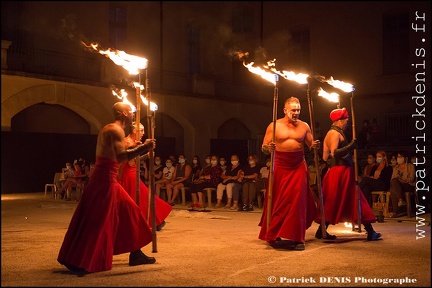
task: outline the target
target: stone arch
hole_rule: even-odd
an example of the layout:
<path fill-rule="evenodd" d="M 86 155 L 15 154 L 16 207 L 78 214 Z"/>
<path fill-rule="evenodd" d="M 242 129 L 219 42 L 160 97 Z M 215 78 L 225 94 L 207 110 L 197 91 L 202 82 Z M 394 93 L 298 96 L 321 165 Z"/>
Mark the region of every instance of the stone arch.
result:
<path fill-rule="evenodd" d="M 90 95 L 83 91 L 73 86 L 54 83 L 52 84 L 35 85 L 22 90 L 8 97 L 2 104 L 2 127 L 11 127 L 11 118 L 28 107 L 41 103 L 54 104 L 61 105 L 73 111 L 85 119 L 90 125 L 90 134 L 96 134 L 107 122 L 111 121 L 111 111 L 107 111 L 103 105 L 94 99 L 93 95 Z"/>
<path fill-rule="evenodd" d="M 175 137 L 177 141 L 176 142 L 176 151 L 171 151 L 177 153 L 184 153 L 190 161 L 195 151 L 195 129 L 191 122 L 185 118 L 182 114 L 176 112 L 170 111 L 168 115 L 168 113 L 160 112 L 156 111 L 155 126 L 155 131 L 154 133 L 156 137 Z M 141 118 L 142 123 L 147 123 L 147 119 Z M 179 141 L 183 142 L 179 145 Z M 180 127 L 183 130 L 179 130 Z"/>
<path fill-rule="evenodd" d="M 243 122 L 236 118 L 231 118 L 226 121 L 220 125 L 217 131 L 217 135 L 218 139 L 236 139 L 247 140 L 251 139 L 251 133 L 249 129 L 247 128 Z"/>

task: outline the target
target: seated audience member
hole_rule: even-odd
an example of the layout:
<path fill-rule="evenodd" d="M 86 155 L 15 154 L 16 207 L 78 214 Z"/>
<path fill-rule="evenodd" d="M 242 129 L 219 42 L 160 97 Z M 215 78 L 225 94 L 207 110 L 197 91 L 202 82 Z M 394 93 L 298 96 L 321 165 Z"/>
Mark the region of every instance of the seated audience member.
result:
<path fill-rule="evenodd" d="M 367 165 L 364 167 L 363 172 L 358 178 L 358 180 L 360 183 L 363 177 L 367 177 L 371 174 L 372 168 L 378 165 L 378 164 L 375 159 L 375 154 L 371 152 L 367 154 Z"/>
<path fill-rule="evenodd" d="M 411 193 L 415 191 L 415 168 L 413 164 L 407 162 L 408 158 L 404 152 L 399 152 L 397 155 L 397 165 L 393 169 L 393 173 L 391 178 L 390 187 L 391 207 L 388 207 L 393 211 L 390 213 L 390 217 L 398 217 L 398 212 L 403 209 L 406 209 L 406 202 L 404 201 L 405 197 L 405 192 L 409 192 Z"/>
<path fill-rule="evenodd" d="M 381 150 L 376 152 L 376 161 L 378 165 L 372 168 L 370 175 L 363 177 L 361 182 L 359 183 L 359 187 L 372 208 L 372 202 L 376 202 L 376 199 L 372 199 L 372 197 L 377 195 L 371 195 L 371 191 L 388 191 L 390 186 L 390 181 L 393 170 L 391 166 L 389 166 L 386 155 L 385 151 Z"/>
<path fill-rule="evenodd" d="M 95 163 L 93 162 L 91 162 L 90 165 L 87 175 L 88 179 L 89 177 L 89 180 L 92 175 L 94 171 L 95 167 Z"/>
<path fill-rule="evenodd" d="M 222 170 L 218 164 L 218 158 L 216 155 L 212 155 L 211 158 L 210 166 L 206 166 L 202 171 L 200 177 L 194 181 L 194 183 L 190 186 L 190 190 L 192 199 L 192 204 L 190 205 L 192 209 L 200 209 L 204 207 L 203 198 L 203 190 L 206 188 L 216 188 L 221 179 L 220 180 Z"/>
<path fill-rule="evenodd" d="M 172 161 L 172 166 L 175 167 L 176 167 L 178 163 L 177 162 L 177 156 L 176 158 L 175 154 L 170 154 L 169 157 Z"/>
<path fill-rule="evenodd" d="M 72 190 L 74 187 L 78 188 L 82 191 L 84 188 L 84 184 L 83 180 L 86 175 L 82 175 L 82 171 L 80 166 L 77 161 L 74 165 L 75 170 L 73 170 L 73 176 L 71 176 L 67 177 L 63 185 L 63 187 L 61 192 L 63 195 L 66 191 L 66 201 L 71 201 L 71 196 Z M 78 198 L 79 200 L 81 195 L 79 195 Z"/>
<path fill-rule="evenodd" d="M 259 177 L 261 166 L 258 165 L 257 160 L 257 156 L 251 153 L 248 157 L 248 165 L 244 165 L 244 166 L 239 172 L 239 177 L 238 182 L 242 185 L 235 186 L 233 189 L 233 198 L 234 202 L 233 209 L 237 206 L 238 211 L 253 211 L 253 202 L 256 197 L 257 193 L 257 188 L 255 180 Z M 240 189 L 242 190 L 242 205 L 238 207 L 238 201 Z"/>
<path fill-rule="evenodd" d="M 61 194 L 61 198 L 65 197 L 64 196 L 64 190 L 63 192 L 64 183 L 67 177 L 72 177 L 74 176 L 72 166 L 70 162 L 67 162 L 65 166 L 61 169 L 62 175 L 56 184 L 57 185 L 57 189 L 59 190 Z"/>
<path fill-rule="evenodd" d="M 207 155 L 205 158 L 205 163 L 204 168 L 207 167 L 211 167 L 211 155 Z"/>
<path fill-rule="evenodd" d="M 184 154 L 179 155 L 178 163 L 175 170 L 171 181 L 166 184 L 167 198 L 167 202 L 172 206 L 174 206 L 174 202 L 179 193 L 179 190 L 184 187 L 190 187 L 192 180 L 192 169 L 191 165 L 187 163 L 186 158 Z"/>
<path fill-rule="evenodd" d="M 392 167 L 395 167 L 397 164 L 397 155 L 393 153 L 391 156 L 390 163 L 389 165 Z"/>
<path fill-rule="evenodd" d="M 202 167 L 200 161 L 200 159 L 198 155 L 194 155 L 192 159 L 192 182 L 195 182 L 195 180 L 198 180 L 201 172 L 202 171 Z"/>
<path fill-rule="evenodd" d="M 226 162 L 226 161 L 224 157 L 221 157 L 219 161 L 220 166 L 223 172 L 227 167 Z"/>
<path fill-rule="evenodd" d="M 164 165 L 162 165 L 161 161 L 161 157 L 159 156 L 155 156 L 154 159 L 154 173 L 155 181 L 161 180 L 162 178 L 163 173 Z M 148 176 L 147 177 L 148 179 Z"/>
<path fill-rule="evenodd" d="M 172 160 L 171 158 L 168 158 L 165 163 L 165 167 L 163 169 L 162 174 L 162 178 L 159 180 L 155 181 L 155 184 L 156 196 L 160 197 L 160 192 L 161 188 L 165 188 L 166 186 L 171 180 L 175 171 L 175 167 L 173 167 Z"/>
<path fill-rule="evenodd" d="M 238 182 L 238 173 L 241 168 L 238 155 L 234 153 L 231 157 L 231 166 L 227 167 L 222 173 L 221 177 L 223 181 L 217 185 L 217 203 L 215 208 L 220 208 L 222 204 L 221 203 L 223 195 L 223 191 L 226 190 L 227 198 L 227 204 L 224 208 L 231 209 L 232 206 L 233 190 L 234 185 Z M 236 210 L 239 207 L 235 207 Z"/>

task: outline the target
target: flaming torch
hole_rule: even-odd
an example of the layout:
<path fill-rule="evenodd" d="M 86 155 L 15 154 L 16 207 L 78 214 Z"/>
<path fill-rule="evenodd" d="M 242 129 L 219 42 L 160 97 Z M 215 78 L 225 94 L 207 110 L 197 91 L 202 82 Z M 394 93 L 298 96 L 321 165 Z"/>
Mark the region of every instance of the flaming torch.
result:
<path fill-rule="evenodd" d="M 152 148 L 149 152 L 149 200 L 150 206 L 148 212 L 149 217 L 151 209 L 152 221 L 152 233 L 153 239 L 152 243 L 153 247 L 153 252 L 157 252 L 156 231 L 156 218 L 155 195 L 155 188 L 154 165 L 154 151 Z M 148 135 L 150 139 L 154 139 L 155 117 L 155 112 L 158 106 L 152 105 L 151 99 L 151 95 L 149 87 L 149 81 L 146 69 L 146 99 L 143 99 L 143 103 L 147 103 L 147 121 L 149 129 Z M 147 218 L 150 219 L 150 217 Z"/>
<path fill-rule="evenodd" d="M 337 80 L 335 80 L 331 77 L 327 79 L 321 76 L 316 77 L 316 79 L 321 82 L 324 82 L 330 85 L 347 93 L 351 92 L 350 102 L 352 118 L 352 130 L 353 140 L 357 139 L 356 138 L 355 122 L 354 103 L 354 94 L 353 92 L 355 89 L 352 84 Z M 354 169 L 355 179 L 357 190 L 356 196 L 357 200 L 358 224 L 358 232 L 361 233 L 361 200 L 360 196 L 361 191 L 358 187 L 358 174 L 357 153 L 357 149 L 354 149 L 353 157 L 354 163 Z M 318 95 L 326 98 L 330 100 L 329 98 L 324 95 L 321 91 Z M 355 225 L 352 225 L 352 230 L 355 231 Z"/>
<path fill-rule="evenodd" d="M 250 62 L 249 64 L 245 64 L 243 61 L 243 65 L 251 72 L 258 75 L 262 78 L 266 80 L 274 85 L 274 91 L 273 114 L 273 129 L 272 142 L 275 142 L 275 137 L 277 114 L 278 89 L 276 84 L 278 80 L 278 76 L 274 73 L 269 72 L 262 68 L 253 66 L 254 62 Z M 266 220 L 267 229 L 268 229 L 271 221 L 273 185 L 274 165 L 274 151 L 271 154 L 270 171 L 269 169 L 268 184 L 267 195 L 266 207 L 267 211 Z"/>
<path fill-rule="evenodd" d="M 92 51 L 95 51 L 105 56 L 110 59 L 116 64 L 123 67 L 126 70 L 132 75 L 138 75 L 139 79 L 139 82 L 134 84 L 136 91 L 136 130 L 139 131 L 140 127 L 140 121 L 141 117 L 140 112 L 140 108 L 141 88 L 142 88 L 140 76 L 140 71 L 147 68 L 148 64 L 148 59 L 128 54 L 123 51 L 112 49 L 103 50 L 99 48 L 99 44 L 95 43 L 88 44 L 81 42 L 84 46 Z M 152 225 L 153 239 L 153 252 L 156 252 L 156 227 L 153 186 L 154 186 L 153 155 L 153 149 L 149 151 L 150 157 L 150 166 L 149 170 L 153 173 L 153 177 L 149 177 L 150 183 L 153 178 L 153 185 L 150 185 L 149 190 L 149 198 L 151 194 L 151 201 L 150 201 L 152 209 L 153 221 Z M 136 177 L 136 198 L 135 200 L 138 206 L 140 205 L 140 155 L 135 158 L 137 170 Z M 151 115 L 149 110 L 152 103 L 148 99 L 147 104 L 148 109 L 147 113 L 150 120 Z M 151 139 L 153 136 L 153 127 L 149 122 L 150 137 Z M 148 83 L 147 72 L 146 75 L 146 91 L 148 91 Z M 138 136 L 139 138 L 139 133 L 137 133 L 137 141 L 139 141 Z"/>

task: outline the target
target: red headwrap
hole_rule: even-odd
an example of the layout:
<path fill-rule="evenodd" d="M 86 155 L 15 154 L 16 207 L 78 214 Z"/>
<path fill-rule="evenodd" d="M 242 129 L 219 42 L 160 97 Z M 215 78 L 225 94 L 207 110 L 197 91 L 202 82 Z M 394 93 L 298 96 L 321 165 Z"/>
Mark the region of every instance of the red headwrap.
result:
<path fill-rule="evenodd" d="M 336 109 L 332 110 L 330 114 L 330 118 L 333 122 L 338 120 L 348 118 L 349 116 L 348 112 L 345 107 L 341 109 Z"/>

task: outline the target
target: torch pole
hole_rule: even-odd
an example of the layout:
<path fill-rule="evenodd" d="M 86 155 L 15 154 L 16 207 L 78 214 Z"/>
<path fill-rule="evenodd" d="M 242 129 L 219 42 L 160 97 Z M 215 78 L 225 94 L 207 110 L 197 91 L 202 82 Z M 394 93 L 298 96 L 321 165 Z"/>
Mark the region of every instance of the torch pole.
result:
<path fill-rule="evenodd" d="M 358 186 L 358 172 L 357 153 L 357 149 L 354 149 L 353 155 L 354 165 L 355 180 L 356 184 L 357 194 L 356 192 L 357 198 L 358 222 L 358 232 L 361 233 L 361 221 L 362 223 L 361 216 L 362 211 L 361 206 L 361 197 L 360 193 L 362 193 Z M 355 120 L 354 105 L 354 92 L 351 92 L 350 102 L 351 106 L 352 122 L 352 136 L 353 140 L 356 140 Z M 354 225 L 353 223 L 353 227 L 354 229 Z"/>
<path fill-rule="evenodd" d="M 271 153 L 271 160 L 269 173 L 268 180 L 267 201 L 267 207 L 266 205 L 267 213 L 267 221 L 266 226 L 268 231 L 271 222 L 272 214 L 272 202 L 273 204 L 272 197 L 273 189 L 274 167 L 274 163 L 275 151 L 274 151 L 272 152 Z M 275 135 L 276 127 L 277 115 L 278 93 L 278 89 L 276 83 L 278 83 L 276 81 L 274 88 L 274 92 L 273 113 L 273 126 L 272 141 L 274 144 L 275 140 Z M 277 75 L 275 75 L 277 81 Z"/>
<path fill-rule="evenodd" d="M 319 197 L 320 205 L 321 223 L 321 227 L 322 237 L 323 239 L 327 238 L 326 226 L 325 223 L 324 202 L 323 198 L 321 180 L 321 176 L 319 172 L 319 159 L 318 152 L 316 148 L 313 149 L 314 153 L 314 161 L 317 178 L 316 180 Z M 309 85 L 308 83 L 307 91 L 308 109 L 309 107 L 310 122 L 311 132 L 313 136 L 313 140 L 315 140 L 314 117 L 313 106 L 311 98 Z"/>
<path fill-rule="evenodd" d="M 155 189 L 154 166 L 154 149 L 150 149 L 149 152 L 149 201 L 148 219 L 150 219 L 150 210 L 151 214 L 152 240 L 152 252 L 157 253 L 156 223 L 155 198 Z M 149 139 L 154 139 L 154 118 L 150 109 L 151 97 L 149 82 L 148 75 L 146 69 L 146 83 L 145 87 L 146 93 L 146 98 L 148 103 L 147 108 L 147 122 L 149 129 L 149 133 L 148 135 Z"/>
<path fill-rule="evenodd" d="M 140 131 L 140 117 L 141 119 L 140 110 L 140 102 L 141 104 L 140 95 L 141 76 L 142 75 L 138 74 L 138 79 L 139 85 L 137 85 L 136 90 L 136 118 L 135 123 L 136 137 L 136 141 L 141 141 L 140 136 L 141 136 Z M 139 155 L 135 158 L 136 176 L 136 195 L 135 200 L 137 205 L 140 206 L 140 155 Z"/>

